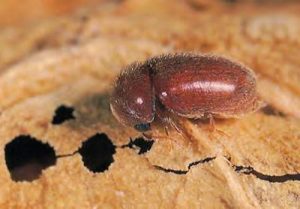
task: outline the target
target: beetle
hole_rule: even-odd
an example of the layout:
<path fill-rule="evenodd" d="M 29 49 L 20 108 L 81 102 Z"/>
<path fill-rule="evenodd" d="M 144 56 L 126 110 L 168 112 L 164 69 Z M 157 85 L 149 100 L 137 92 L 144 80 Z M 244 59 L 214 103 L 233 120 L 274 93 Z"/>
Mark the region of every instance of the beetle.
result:
<path fill-rule="evenodd" d="M 136 62 L 124 68 L 118 77 L 115 82 L 113 91 L 111 96 L 110 105 L 111 110 L 116 119 L 123 124 L 134 127 L 137 130 L 143 132 L 150 130 L 151 124 L 159 113 L 166 111 L 171 114 L 181 117 L 190 118 L 237 118 L 249 113 L 256 111 L 261 105 L 256 89 L 256 77 L 253 71 L 247 67 L 222 56 L 202 54 L 184 53 L 177 53 L 163 55 L 151 58 L 142 63 Z"/>

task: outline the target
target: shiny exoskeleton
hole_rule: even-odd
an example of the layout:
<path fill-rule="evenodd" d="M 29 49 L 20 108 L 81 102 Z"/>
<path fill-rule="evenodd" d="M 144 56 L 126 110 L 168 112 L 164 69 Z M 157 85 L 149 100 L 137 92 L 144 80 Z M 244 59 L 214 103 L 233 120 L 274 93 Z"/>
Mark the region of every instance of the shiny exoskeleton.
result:
<path fill-rule="evenodd" d="M 147 60 L 143 63 L 135 63 L 125 68 L 117 79 L 114 88 L 111 98 L 111 108 L 113 115 L 122 123 L 134 127 L 140 131 L 146 131 L 150 129 L 150 124 L 154 120 L 158 106 L 162 106 L 165 110 L 182 117 L 193 118 L 201 118 L 209 116 L 219 118 L 224 118 L 239 117 L 243 115 L 257 110 L 259 106 L 259 102 L 256 90 L 256 79 L 252 70 L 242 65 L 221 56 L 189 54 L 175 54 L 171 55 L 164 55 Z"/>

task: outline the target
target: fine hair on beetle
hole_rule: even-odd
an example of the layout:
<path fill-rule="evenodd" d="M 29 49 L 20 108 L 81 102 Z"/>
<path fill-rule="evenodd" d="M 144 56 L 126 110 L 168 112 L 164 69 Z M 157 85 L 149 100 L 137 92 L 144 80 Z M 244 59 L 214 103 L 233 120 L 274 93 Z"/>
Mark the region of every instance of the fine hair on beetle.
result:
<path fill-rule="evenodd" d="M 111 110 L 116 119 L 121 123 L 133 127 L 139 131 L 144 132 L 150 129 L 153 121 L 157 117 L 165 121 L 170 121 L 170 117 L 196 118 L 202 118 L 207 117 L 211 119 L 216 118 L 239 118 L 246 114 L 256 111 L 262 104 L 258 96 L 256 88 L 256 77 L 253 71 L 249 68 L 237 62 L 223 56 L 189 53 L 174 53 L 153 57 L 141 63 L 136 62 L 124 68 L 116 79 L 111 97 L 110 104 Z"/>

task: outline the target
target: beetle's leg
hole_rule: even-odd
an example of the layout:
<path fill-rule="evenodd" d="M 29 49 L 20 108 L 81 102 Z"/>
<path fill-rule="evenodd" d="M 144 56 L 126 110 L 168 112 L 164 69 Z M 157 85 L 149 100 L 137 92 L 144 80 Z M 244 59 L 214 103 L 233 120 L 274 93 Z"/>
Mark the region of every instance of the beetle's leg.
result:
<path fill-rule="evenodd" d="M 185 139 L 185 143 L 187 143 L 192 146 L 193 150 L 197 151 L 198 149 L 198 142 L 189 132 L 186 128 L 181 122 L 181 118 L 179 118 L 176 116 L 171 116 L 169 119 L 169 124 Z"/>
<path fill-rule="evenodd" d="M 178 133 L 182 135 L 183 133 L 182 127 L 179 127 L 179 122 L 178 121 L 176 122 L 170 118 L 169 119 L 169 123 Z"/>
<path fill-rule="evenodd" d="M 164 129 L 167 136 L 169 136 L 168 126 L 165 126 Z"/>
<path fill-rule="evenodd" d="M 212 114 L 210 112 L 208 115 L 207 113 L 207 117 L 209 118 L 209 131 L 213 132 L 217 132 L 222 135 L 224 135 L 228 137 L 230 136 L 223 131 L 218 129 L 217 129 L 215 125 L 215 121 Z"/>
<path fill-rule="evenodd" d="M 208 119 L 209 117 L 209 130 L 212 132 L 216 130 L 215 125 L 215 121 L 212 114 L 210 112 L 209 114 L 207 114 Z"/>
<path fill-rule="evenodd" d="M 228 137 L 230 137 L 230 135 L 223 131 L 219 129 L 214 130 L 219 133 L 221 135 Z"/>
<path fill-rule="evenodd" d="M 186 140 L 182 140 L 179 142 L 184 142 L 187 145 L 191 145 L 194 147 L 192 148 L 197 148 L 198 146 L 195 139 L 189 133 L 184 126 L 181 121 L 181 118 L 177 116 L 170 112 L 166 109 L 159 103 L 158 103 L 156 111 L 156 117 L 159 121 L 161 123 L 165 126 L 166 127 L 164 127 L 167 138 L 170 136 L 169 127 L 173 128 L 178 134 Z M 180 143 L 175 140 L 173 141 L 178 144 Z"/>
<path fill-rule="evenodd" d="M 164 109 L 161 105 L 162 104 L 157 103 L 156 116 L 156 117 L 158 120 L 158 122 L 164 125 L 164 130 L 166 135 L 169 136 L 169 127 L 168 127 L 170 124 L 169 119 L 170 121 L 169 117 L 169 113 L 168 115 L 167 110 Z"/>

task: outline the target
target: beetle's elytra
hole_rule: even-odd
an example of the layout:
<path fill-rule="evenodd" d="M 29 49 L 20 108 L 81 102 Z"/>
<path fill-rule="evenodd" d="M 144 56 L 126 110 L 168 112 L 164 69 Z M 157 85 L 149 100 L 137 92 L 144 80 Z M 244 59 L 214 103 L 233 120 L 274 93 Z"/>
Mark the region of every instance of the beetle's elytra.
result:
<path fill-rule="evenodd" d="M 175 54 L 171 55 L 164 55 L 147 60 L 143 63 L 135 63 L 125 68 L 117 79 L 113 91 L 110 104 L 113 115 L 123 124 L 135 127 L 138 131 L 147 131 L 150 127 L 150 123 L 155 119 L 157 108 L 162 106 L 166 110 L 172 113 L 183 117 L 192 118 L 201 118 L 208 115 L 218 118 L 222 118 L 239 117 L 243 115 L 254 111 L 258 109 L 260 103 L 256 91 L 256 79 L 252 70 L 242 65 L 220 56 L 189 54 Z"/>

